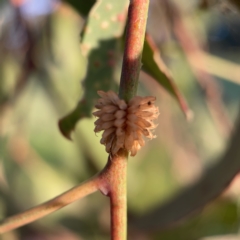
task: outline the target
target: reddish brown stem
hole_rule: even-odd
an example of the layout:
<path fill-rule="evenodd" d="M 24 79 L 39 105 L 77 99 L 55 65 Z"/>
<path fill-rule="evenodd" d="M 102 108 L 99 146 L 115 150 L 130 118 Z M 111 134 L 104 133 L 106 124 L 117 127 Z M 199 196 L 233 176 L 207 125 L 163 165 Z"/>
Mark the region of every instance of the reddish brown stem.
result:
<path fill-rule="evenodd" d="M 10 218 L 4 221 L 2 225 L 0 225 L 0 233 L 17 227 L 33 221 L 67 205 L 68 204 L 99 189 L 101 192 L 110 197 L 111 209 L 111 240 L 126 240 L 127 232 L 127 214 L 126 193 L 127 171 L 127 163 L 128 153 L 125 149 L 121 149 L 115 156 L 109 157 L 108 162 L 106 166 L 101 173 L 94 178 L 52 200 L 27 211 L 23 213 Z M 120 89 L 119 93 L 120 97 L 128 102 L 136 94 L 140 69 L 141 69 L 141 58 L 145 34 L 147 17 L 148 12 L 149 0 L 130 0 L 127 27 L 126 42 L 123 62 Z"/>
<path fill-rule="evenodd" d="M 127 235 L 127 200 L 126 202 L 127 196 L 126 190 L 127 174 L 127 163 L 128 151 L 121 149 L 118 154 L 112 157 L 109 156 L 108 163 L 105 168 L 101 174 L 101 185 L 100 189 L 102 192 L 110 197 L 111 213 L 111 240 L 125 240 Z"/>
<path fill-rule="evenodd" d="M 60 195 L 51 200 L 33 208 L 9 218 L 5 219 L 0 225 L 0 234 L 11 230 L 29 223 L 41 218 L 71 203 L 92 193 L 98 190 L 98 186 L 99 182 L 98 175 L 96 175 L 96 176 L 79 185 Z"/>
<path fill-rule="evenodd" d="M 141 61 L 144 41 L 148 11 L 149 4 L 149 0 L 130 0 L 128 14 L 125 47 L 122 69 L 119 93 L 119 96 L 127 102 L 136 95 L 139 75 L 141 67 Z M 109 189 L 109 193 L 111 205 L 111 240 L 125 240 L 127 235 L 127 214 L 126 193 L 127 171 L 127 162 L 128 152 L 125 150 L 120 150 L 117 155 L 110 159 L 106 168 L 110 170 L 103 176 L 107 176 Z"/>
<path fill-rule="evenodd" d="M 128 15 L 126 34 L 124 55 L 123 59 L 122 72 L 120 84 L 119 96 L 124 99 L 128 102 L 132 97 L 136 95 L 139 75 L 141 67 L 141 60 L 144 40 L 146 28 L 147 17 L 149 4 L 149 0 L 130 0 Z"/>

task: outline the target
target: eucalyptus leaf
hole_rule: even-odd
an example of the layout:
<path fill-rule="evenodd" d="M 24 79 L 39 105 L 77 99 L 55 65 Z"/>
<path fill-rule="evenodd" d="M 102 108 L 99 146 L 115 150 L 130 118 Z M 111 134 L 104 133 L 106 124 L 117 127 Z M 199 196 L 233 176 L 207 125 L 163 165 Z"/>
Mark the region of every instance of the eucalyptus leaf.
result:
<path fill-rule="evenodd" d="M 121 47 L 121 41 L 120 37 L 122 36 L 125 24 L 127 6 L 129 2 L 125 0 L 114 2 L 107 0 L 97 1 L 90 13 L 81 44 L 81 48 L 85 57 L 88 59 L 88 65 L 86 77 L 83 82 L 84 90 L 84 95 L 73 111 L 59 121 L 59 129 L 66 138 L 70 139 L 70 135 L 78 121 L 82 118 L 91 116 L 91 111 L 97 99 L 98 99 L 97 90 L 102 90 L 106 91 L 115 87 L 116 85 L 114 78 L 115 69 L 118 65 L 118 58 Z"/>
<path fill-rule="evenodd" d="M 143 70 L 152 77 L 156 81 L 175 98 L 179 104 L 187 119 L 191 119 L 192 117 L 192 112 L 189 108 L 187 103 L 184 97 L 179 90 L 174 82 L 173 78 L 169 70 L 161 58 L 160 53 L 157 48 L 155 44 L 149 35 L 146 35 L 144 43 L 144 47 L 142 56 Z"/>

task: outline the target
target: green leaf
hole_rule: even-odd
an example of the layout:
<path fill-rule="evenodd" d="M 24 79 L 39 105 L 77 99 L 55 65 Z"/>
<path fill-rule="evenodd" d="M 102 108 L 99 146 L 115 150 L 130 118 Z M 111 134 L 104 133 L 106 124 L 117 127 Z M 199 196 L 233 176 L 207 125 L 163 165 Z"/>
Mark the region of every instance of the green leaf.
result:
<path fill-rule="evenodd" d="M 143 70 L 152 77 L 166 90 L 177 100 L 182 110 L 187 118 L 187 119 L 191 119 L 192 117 L 192 112 L 189 108 L 187 103 L 184 97 L 179 90 L 174 82 L 173 78 L 169 70 L 163 61 L 160 56 L 160 54 L 155 44 L 148 34 L 146 35 L 144 43 L 144 47 L 142 57 L 143 66 Z"/>
<path fill-rule="evenodd" d="M 224 239 L 236 239 L 226 235 L 230 233 L 233 234 L 237 233 L 238 229 L 238 208 L 236 203 L 230 200 L 224 199 L 220 199 L 213 204 L 209 204 L 206 208 L 200 211 L 196 216 L 192 217 L 186 221 L 180 223 L 169 229 L 162 230 L 161 233 L 156 233 L 154 239 L 174 240 L 176 239 L 191 240 L 195 239 L 202 240 L 207 240 L 213 239 L 217 240 Z"/>
<path fill-rule="evenodd" d="M 122 36 L 125 24 L 127 6 L 129 1 L 125 0 L 113 2 L 109 0 L 99 0 L 91 10 L 81 44 L 82 51 L 88 60 L 88 67 L 86 76 L 83 82 L 84 90 L 84 95 L 82 100 L 77 105 L 73 111 L 59 121 L 59 129 L 66 138 L 70 139 L 70 135 L 78 121 L 83 117 L 90 117 L 92 109 L 96 101 L 99 97 L 97 94 L 97 90 L 101 90 L 106 91 L 115 87 L 114 74 L 118 61 L 119 52 L 121 48 L 121 41 L 120 37 Z"/>

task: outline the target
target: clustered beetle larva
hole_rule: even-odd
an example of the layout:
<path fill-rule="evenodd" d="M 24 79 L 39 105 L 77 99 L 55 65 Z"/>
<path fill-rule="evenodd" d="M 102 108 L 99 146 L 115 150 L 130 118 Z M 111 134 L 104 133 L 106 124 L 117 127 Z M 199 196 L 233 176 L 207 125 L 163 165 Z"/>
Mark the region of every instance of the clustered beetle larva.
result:
<path fill-rule="evenodd" d="M 95 106 L 98 110 L 92 114 L 100 119 L 95 121 L 95 127 L 94 131 L 97 132 L 104 131 L 101 138 L 100 143 L 105 145 L 107 153 L 114 155 L 122 148 L 127 149 L 131 154 L 131 156 L 135 156 L 137 152 L 145 143 L 144 136 L 150 139 L 155 138 L 155 135 L 153 135 L 152 131 L 156 126 L 153 121 L 158 117 L 159 113 L 159 109 L 154 104 L 156 98 L 151 96 L 144 97 L 136 96 L 131 99 L 128 104 L 124 100 L 120 99 L 116 93 L 112 91 L 105 92 L 103 91 L 98 91 L 98 94 L 101 98 L 97 102 Z"/>

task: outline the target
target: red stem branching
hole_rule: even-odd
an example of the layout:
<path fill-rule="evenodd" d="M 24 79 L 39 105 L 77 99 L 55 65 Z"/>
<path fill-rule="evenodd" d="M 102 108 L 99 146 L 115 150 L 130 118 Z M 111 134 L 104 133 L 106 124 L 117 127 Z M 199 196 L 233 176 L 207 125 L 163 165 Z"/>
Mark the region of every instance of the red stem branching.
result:
<path fill-rule="evenodd" d="M 103 187 L 102 192 L 106 195 L 110 197 L 111 221 L 111 240 L 125 240 L 127 235 L 127 202 L 126 200 L 127 196 L 126 192 L 127 174 L 127 163 L 128 151 L 121 149 L 118 154 L 113 157 L 109 156 L 108 162 L 101 174 L 100 177 L 102 179 L 102 183 L 101 187 Z"/>

